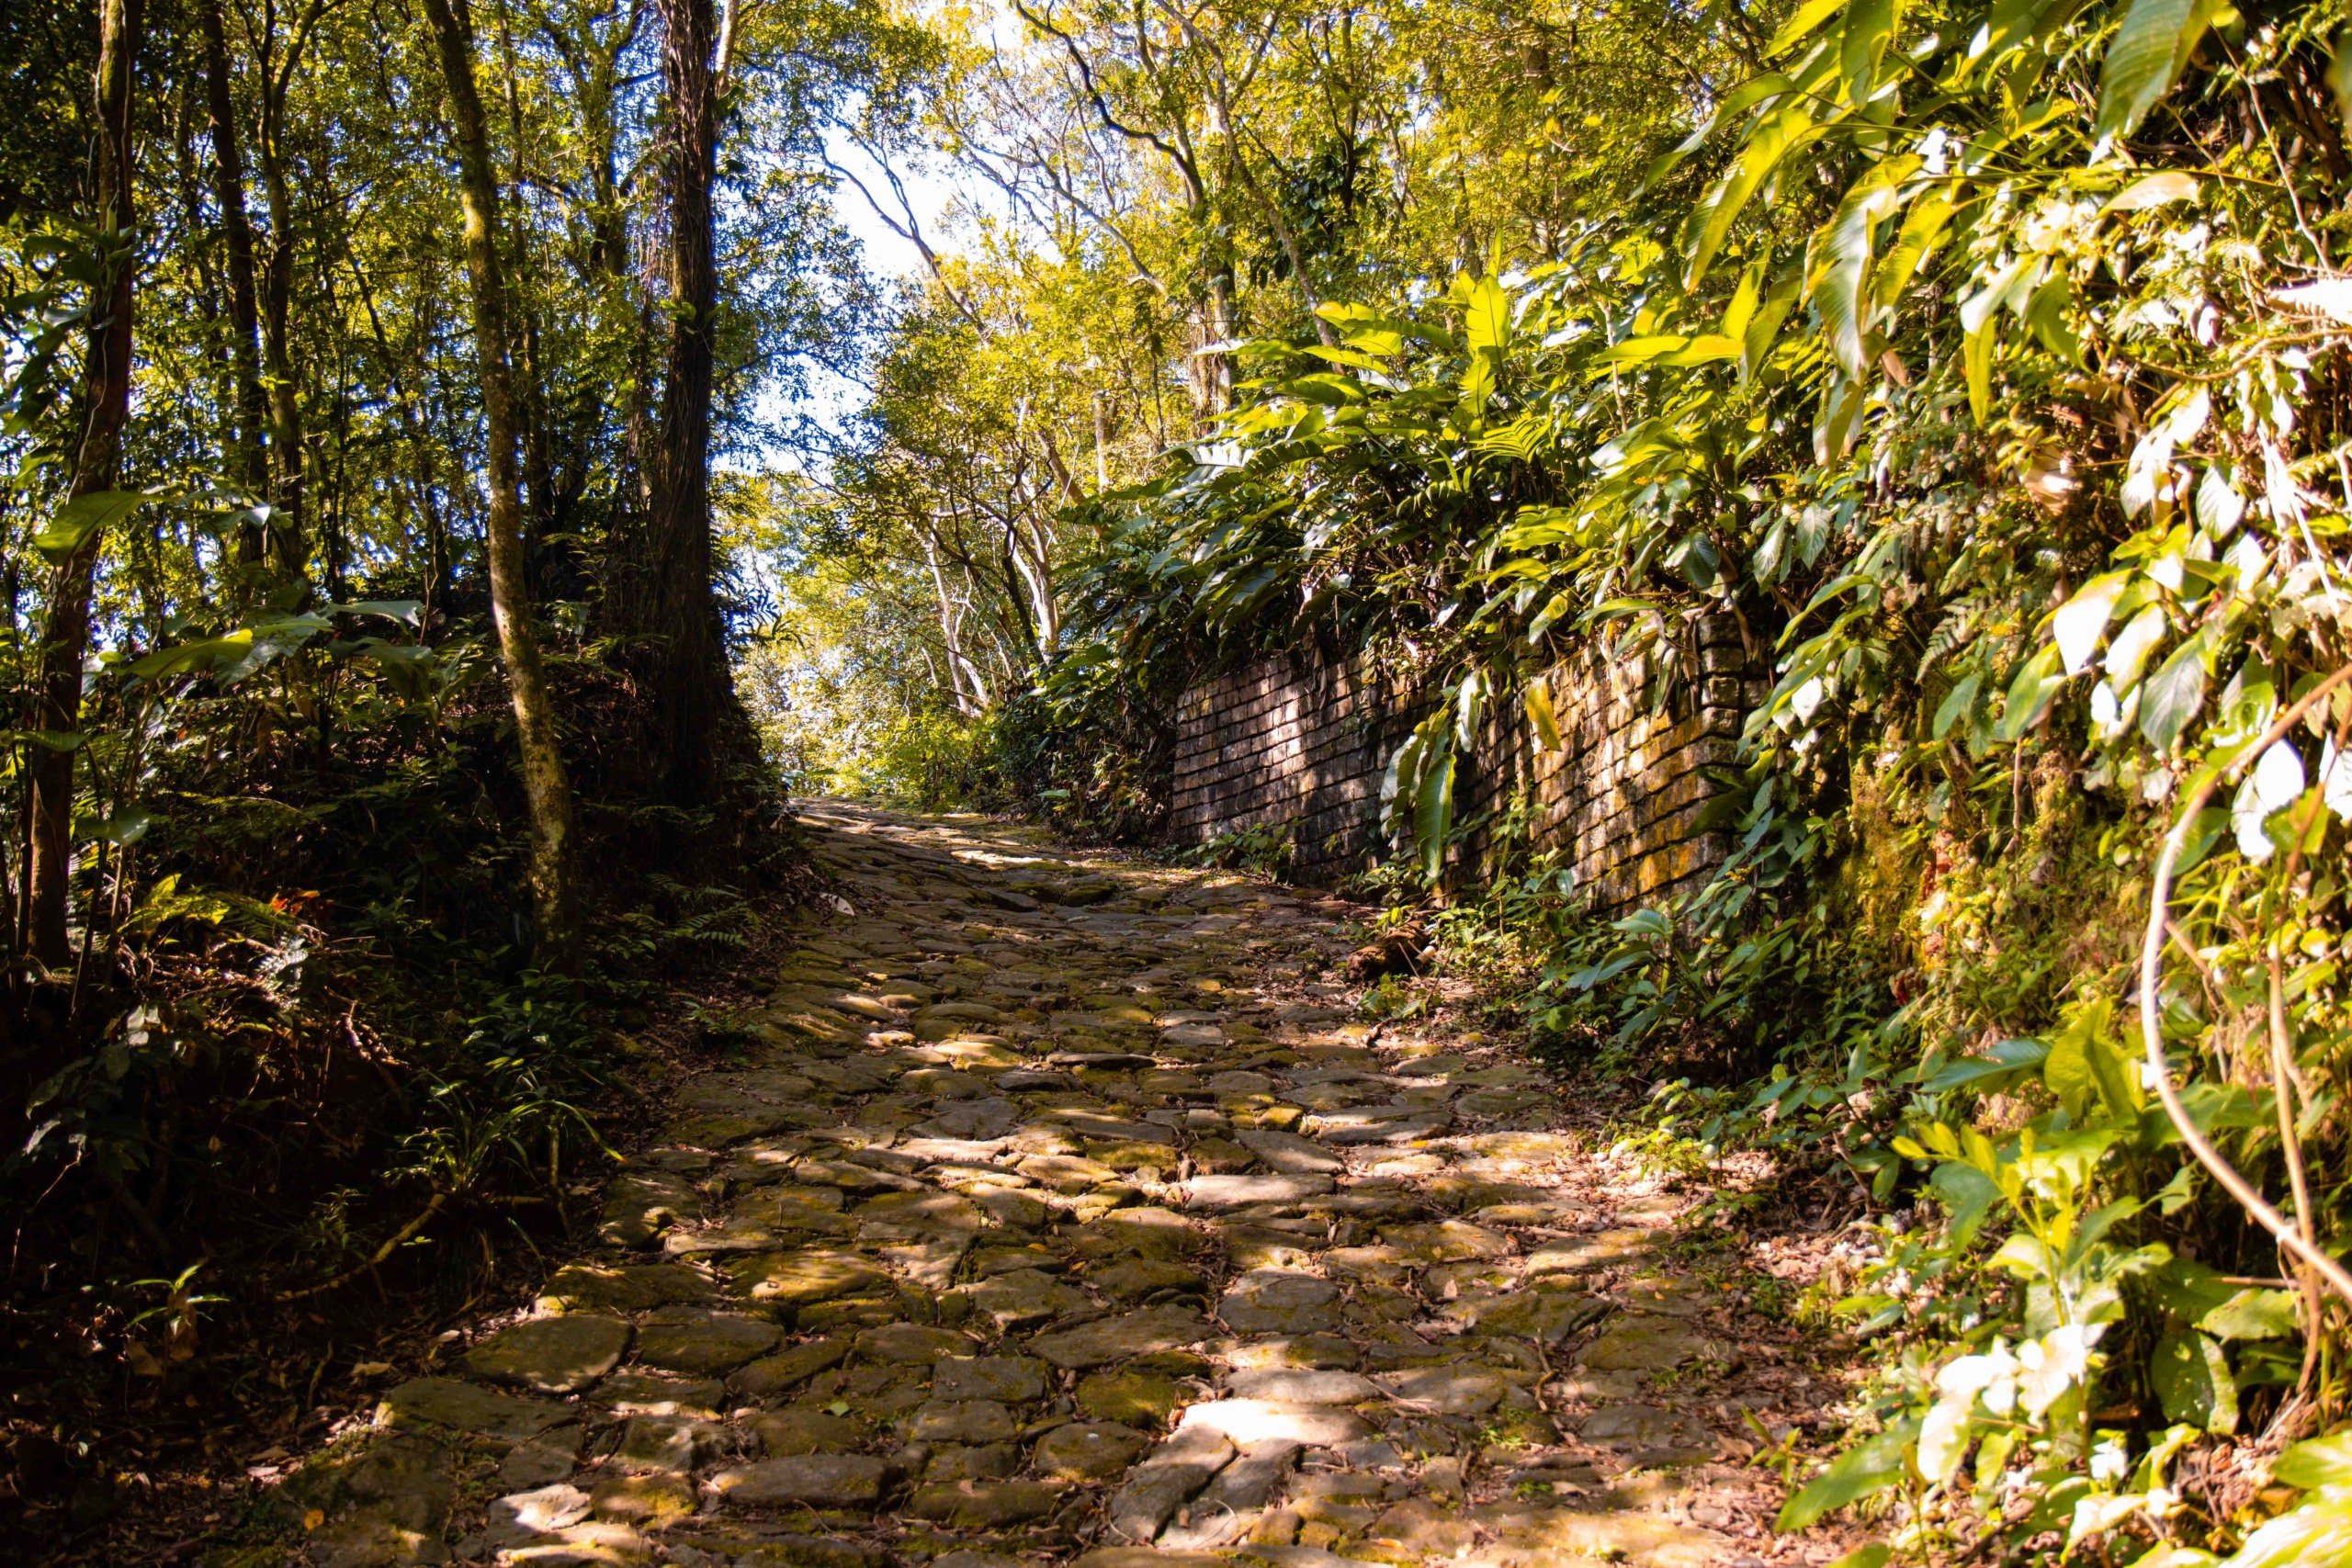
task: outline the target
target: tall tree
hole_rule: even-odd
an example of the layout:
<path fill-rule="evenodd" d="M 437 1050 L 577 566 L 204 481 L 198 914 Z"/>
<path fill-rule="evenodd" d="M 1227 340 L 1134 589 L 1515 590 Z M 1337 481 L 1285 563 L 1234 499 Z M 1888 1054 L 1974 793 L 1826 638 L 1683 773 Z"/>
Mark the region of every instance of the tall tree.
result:
<path fill-rule="evenodd" d="M 447 0 L 423 0 L 437 42 L 455 128 L 460 172 L 466 254 L 471 289 L 482 404 L 488 434 L 489 513 L 486 527 L 492 613 L 509 683 L 533 830 L 533 886 L 540 961 L 547 967 L 561 967 L 573 957 L 578 933 L 569 861 L 571 796 L 527 597 L 516 457 L 516 409 L 507 344 L 506 300 L 497 247 L 499 199 L 470 34 Z"/>
<path fill-rule="evenodd" d="M 201 0 L 197 10 L 203 35 L 208 92 L 209 133 L 214 155 L 214 186 L 226 256 L 232 359 L 236 402 L 232 434 L 237 477 L 254 503 L 263 502 L 271 491 L 264 436 L 270 422 L 260 374 L 260 337 L 253 231 L 245 199 L 245 176 L 220 0 Z M 265 552 L 265 531 L 257 517 L 240 525 L 239 564 L 257 568 Z"/>
<path fill-rule="evenodd" d="M 709 488 L 713 372 L 712 326 L 717 295 L 713 203 L 718 118 L 718 30 L 710 0 L 662 0 L 663 79 L 669 334 L 657 433 L 648 464 L 649 505 L 615 586 L 617 630 L 639 643 L 638 671 L 662 723 L 660 766 L 668 795 L 681 806 L 707 805 L 718 792 L 722 738 L 741 726 L 713 592 Z"/>
<path fill-rule="evenodd" d="M 130 238 L 133 215 L 132 78 L 143 19 L 143 0 L 105 0 L 96 85 L 96 134 L 94 140 L 93 194 L 98 230 L 108 237 L 109 263 L 102 299 L 93 301 L 84 370 L 84 423 L 69 491 L 66 513 L 81 529 L 81 536 L 51 569 L 29 728 L 57 737 L 79 730 L 85 660 L 90 641 L 92 586 L 103 533 L 96 525 L 119 482 L 130 388 L 136 248 Z M 74 751 L 62 742 L 32 746 L 28 934 L 32 953 L 44 964 L 61 966 L 70 955 L 66 918 L 73 856 L 72 823 Z"/>

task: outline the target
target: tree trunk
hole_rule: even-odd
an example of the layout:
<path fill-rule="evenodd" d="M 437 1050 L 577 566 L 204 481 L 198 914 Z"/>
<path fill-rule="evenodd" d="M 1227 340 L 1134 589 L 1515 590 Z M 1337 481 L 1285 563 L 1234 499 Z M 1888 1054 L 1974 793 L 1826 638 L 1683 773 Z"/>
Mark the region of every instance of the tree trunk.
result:
<path fill-rule="evenodd" d="M 708 477 L 713 361 L 710 332 L 716 291 L 712 203 L 717 131 L 714 20 L 710 0 L 662 0 L 669 244 L 668 271 L 670 332 L 661 403 L 649 469 L 650 499 L 619 629 L 641 645 L 639 677 L 660 728 L 655 738 L 664 792 L 673 804 L 691 808 L 714 804 L 721 793 L 718 740 L 741 726 L 713 592 Z"/>
<path fill-rule="evenodd" d="M 475 72 L 473 43 L 447 0 L 424 0 L 437 41 L 456 128 L 461 174 L 465 237 L 487 433 L 490 500 L 487 533 L 492 613 L 510 685 L 534 840 L 532 875 L 537 926 L 537 956 L 543 967 L 562 967 L 573 957 L 578 936 L 569 863 L 571 797 L 526 592 L 516 453 L 515 409 L 506 339 L 505 301 L 496 247 L 498 193 Z"/>
<path fill-rule="evenodd" d="M 670 99 L 669 278 L 673 324 L 659 423 L 652 526 L 657 586 L 651 631 L 668 641 L 665 704 L 673 724 L 669 757 L 673 793 L 682 801 L 699 801 L 708 795 L 713 692 L 708 671 L 717 664 L 716 612 L 709 594 L 708 449 L 713 366 L 710 330 L 716 287 L 711 203 L 716 142 L 716 110 L 712 62 L 716 41 L 710 0 L 662 0 L 664 86 Z"/>
<path fill-rule="evenodd" d="M 69 491 L 73 499 L 118 489 L 131 372 L 135 250 L 127 243 L 132 217 L 131 83 L 142 21 L 142 0 L 105 0 L 96 89 L 98 128 L 92 160 L 98 227 L 126 240 L 113 259 L 104 300 L 94 302 L 85 369 L 85 423 Z M 31 953 L 44 964 L 59 968 L 70 959 L 67 928 L 74 751 L 37 745 L 30 748 L 28 934 Z M 85 659 L 89 640 L 94 573 L 103 537 L 94 529 L 65 561 L 52 568 L 46 598 L 47 613 L 28 728 L 71 733 L 79 728 Z"/>
<path fill-rule="evenodd" d="M 260 376 L 259 321 L 252 227 L 245 202 L 244 178 L 220 0 L 201 0 L 198 9 L 204 39 L 209 118 L 209 132 L 214 154 L 215 197 L 220 208 L 227 258 L 232 356 L 235 399 L 234 470 L 252 504 L 260 505 L 270 493 L 267 456 L 263 444 L 269 419 Z M 257 569 L 263 558 L 266 540 L 259 521 L 240 522 L 237 536 L 239 566 Z M 240 581 L 236 592 L 242 601 L 252 584 Z"/>
<path fill-rule="evenodd" d="M 270 412 L 271 449 L 277 471 L 267 533 L 280 586 L 300 584 L 307 565 L 306 525 L 307 454 L 291 354 L 289 320 L 294 244 L 292 202 L 282 158 L 283 111 L 287 85 L 266 59 L 259 154 L 271 218 L 269 251 L 261 278 L 263 351 Z"/>

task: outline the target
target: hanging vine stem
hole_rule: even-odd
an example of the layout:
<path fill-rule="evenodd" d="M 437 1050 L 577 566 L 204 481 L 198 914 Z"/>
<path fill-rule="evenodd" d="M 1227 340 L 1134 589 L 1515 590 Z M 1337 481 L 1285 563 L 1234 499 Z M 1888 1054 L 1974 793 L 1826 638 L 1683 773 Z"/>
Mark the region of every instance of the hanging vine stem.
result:
<path fill-rule="evenodd" d="M 2280 739 L 2331 692 L 2352 678 L 2352 663 L 2328 676 L 2290 706 L 2230 764 L 2207 772 L 2189 796 L 2167 837 L 2156 865 L 2141 959 L 2140 995 L 2143 1037 L 2153 1084 L 2168 1115 L 2191 1152 L 2229 1194 L 2287 1250 L 2310 1266 L 2336 1294 L 2352 1303 L 2352 1273 L 2264 1199 L 2259 1191 L 2221 1155 L 2190 1117 L 2171 1078 L 2162 1039 L 2158 992 L 2174 871 L 2197 818 L 2217 785 Z"/>

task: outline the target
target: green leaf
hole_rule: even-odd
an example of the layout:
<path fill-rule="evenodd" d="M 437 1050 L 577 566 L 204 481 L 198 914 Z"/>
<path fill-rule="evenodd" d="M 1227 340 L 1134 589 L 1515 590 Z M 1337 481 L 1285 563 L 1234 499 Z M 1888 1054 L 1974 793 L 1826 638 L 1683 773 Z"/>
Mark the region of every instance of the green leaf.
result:
<path fill-rule="evenodd" d="M 2136 1118 L 2143 1100 L 2132 1066 L 2119 1048 L 2112 1027 L 2113 998 L 2100 995 L 2073 1008 L 2054 1037 L 2043 1066 L 2044 1082 L 2078 1124 L 2085 1121 L 2095 1103 L 2118 1121 Z"/>
<path fill-rule="evenodd" d="M 1991 364 L 1995 345 L 1994 317 L 1988 313 L 1979 326 L 1963 332 L 1963 365 L 1972 417 L 1980 428 L 1989 420 Z"/>
<path fill-rule="evenodd" d="M 1974 1166 L 1953 1160 L 1939 1166 L 1929 1179 L 1929 1188 L 1950 1211 L 1951 1241 L 1955 1247 L 1964 1248 L 1973 1240 L 1994 1203 L 2001 1198 L 2000 1189 L 1993 1179 Z"/>
<path fill-rule="evenodd" d="M 1354 349 L 1329 347 L 1318 344 L 1306 346 L 1304 352 L 1330 363 L 1385 375 L 1389 367 L 1385 362 Z"/>
<path fill-rule="evenodd" d="M 1765 57 L 1770 59 L 1784 54 L 1815 32 L 1831 17 L 1842 9 L 1847 0 L 1804 0 L 1776 31 L 1765 50 Z"/>
<path fill-rule="evenodd" d="M 1473 355 L 1486 350 L 1499 354 L 1508 350 L 1511 338 L 1511 302 L 1509 294 L 1491 275 L 1485 277 L 1471 290 L 1465 319 L 1465 333 L 1468 349 Z"/>
<path fill-rule="evenodd" d="M 132 675 L 147 680 L 187 672 L 209 671 L 222 663 L 240 661 L 252 654 L 254 647 L 254 634 L 249 627 L 218 637 L 201 639 L 149 653 L 130 665 Z"/>
<path fill-rule="evenodd" d="M 68 501 L 32 541 L 34 547 L 53 565 L 64 565 L 92 536 L 122 521 L 150 498 L 141 491 L 107 491 L 86 493 Z"/>
<path fill-rule="evenodd" d="M 2352 1486 L 2352 1428 L 2294 1445 L 2284 1451 L 2273 1466 L 2273 1475 L 2278 1482 L 2301 1489 Z"/>
<path fill-rule="evenodd" d="M 1884 1542 L 1872 1542 L 1850 1551 L 1829 1563 L 1826 1568 L 1883 1568 L 1892 1558 L 1892 1548 Z"/>
<path fill-rule="evenodd" d="M 2256 1529 L 2227 1563 L 2227 1568 L 2316 1568 L 2352 1562 L 2352 1494 L 2338 1486 L 2306 1499 L 2302 1505 Z"/>
<path fill-rule="evenodd" d="M 1866 103 L 1876 87 L 1878 71 L 1896 23 L 1896 0 L 1850 0 L 1839 36 L 1840 72 L 1850 102 L 1857 106 Z"/>
<path fill-rule="evenodd" d="M 2222 1341 L 2287 1338 L 2299 1335 L 2298 1297 L 2292 1291 L 2275 1289 L 2242 1289 L 2198 1320 L 2198 1327 Z"/>
<path fill-rule="evenodd" d="M 2132 576 L 2130 572 L 2118 570 L 2097 575 L 2082 586 L 2052 616 L 2052 633 L 2066 673 L 2071 676 L 2087 669 L 2115 607 Z"/>
<path fill-rule="evenodd" d="M 1991 1092 L 2041 1066 L 2050 1055 L 2051 1045 L 2038 1039 L 2011 1039 L 1999 1042 L 1984 1055 L 1952 1062 L 1918 1087 L 1922 1092 L 1935 1093 L 1974 1084 L 1983 1084 L 1982 1092 Z"/>
<path fill-rule="evenodd" d="M 1548 751 L 1560 750 L 1564 742 L 1546 681 L 1539 677 L 1530 679 L 1525 688 L 1524 702 L 1529 718 L 1543 749 Z"/>
<path fill-rule="evenodd" d="M 1725 173 L 1710 185 L 1691 216 L 1684 276 L 1686 287 L 1695 289 L 1727 238 L 1732 223 L 1785 155 L 1817 133 L 1812 115 L 1802 105 L 1792 105 L 1772 111 L 1755 130 Z"/>
<path fill-rule="evenodd" d="M 2129 1568 L 2219 1568 L 2221 1560 L 2202 1550 L 2182 1546 L 2159 1544 L 2150 1551 L 2133 1560 Z"/>
<path fill-rule="evenodd" d="M 2053 0 L 1996 0 L 1984 29 L 1969 48 L 1972 58 L 1994 59 L 2008 48 L 2038 31 L 2045 13 L 2051 11 Z M 2059 8 L 2061 17 L 2071 16 L 2080 0 L 2070 0 Z"/>
<path fill-rule="evenodd" d="M 1716 334 L 1702 334 L 1692 338 L 1686 344 L 1658 355 L 1657 363 L 1662 367 L 1672 368 L 1690 368 L 1739 357 L 1742 344 L 1731 336 Z"/>
<path fill-rule="evenodd" d="M 1940 741 L 1955 725 L 1967 717 L 1973 711 L 1976 696 L 1982 685 L 1981 672 L 1972 672 L 1956 682 L 1939 705 L 1931 725 L 1931 738 Z"/>
<path fill-rule="evenodd" d="M 2055 693 L 2066 680 L 2056 646 L 2044 646 L 2019 668 L 2008 690 L 1998 733 L 2002 741 L 2019 741 L 2046 711 Z"/>
<path fill-rule="evenodd" d="M 2045 348 L 2071 366 L 2079 366 L 2082 358 L 2081 341 L 2070 317 L 2074 300 L 2071 282 L 2062 275 L 2051 276 L 2033 293 L 2025 311 L 2025 323 Z"/>
<path fill-rule="evenodd" d="M 322 606 L 311 613 L 322 617 L 342 615 L 379 616 L 411 625 L 415 624 L 423 606 L 420 600 L 389 600 L 385 601 L 365 601 Z"/>
<path fill-rule="evenodd" d="M 119 846 L 133 845 L 144 837 L 155 820 L 153 814 L 140 807 L 127 807 L 91 825 L 90 836 L 97 840 Z"/>
<path fill-rule="evenodd" d="M 2200 188 L 2195 177 L 2181 171 L 2164 171 L 2145 175 L 2125 187 L 2101 208 L 2101 214 L 2137 212 L 2180 201 L 2196 201 Z"/>
<path fill-rule="evenodd" d="M 1789 1500 L 1779 1515 L 1775 1528 L 1782 1531 L 1804 1529 L 1826 1514 L 1900 1482 L 1905 1472 L 1905 1450 L 1916 1438 L 1921 1423 L 1916 1416 L 1896 1425 L 1840 1455 L 1823 1473 Z"/>
<path fill-rule="evenodd" d="M 1611 346 L 1596 356 L 1596 362 L 1603 364 L 1634 364 L 1646 363 L 1687 345 L 1691 340 L 1680 334 L 1657 334 L 1629 337 Z"/>
<path fill-rule="evenodd" d="M 2152 1282 L 2158 1301 L 2170 1313 L 2193 1323 L 2233 1298 L 2236 1292 L 2216 1271 L 2192 1259 L 2176 1258 L 2159 1270 Z"/>
<path fill-rule="evenodd" d="M 2132 0 L 2107 52 L 2102 71 L 2094 137 L 2100 141 L 2132 133 L 2159 100 L 2172 88 L 2211 17 L 2211 0 Z"/>
<path fill-rule="evenodd" d="M 2140 610 L 2110 641 L 2103 665 L 2110 685 L 2119 694 L 2128 693 L 2139 680 L 2146 659 L 2171 627 L 2161 605 L 2152 604 Z"/>
<path fill-rule="evenodd" d="M 1770 73 L 1748 80 L 1731 91 L 1697 126 L 1684 141 L 1654 162 L 1645 172 L 1643 186 L 1645 189 L 1656 186 L 1707 141 L 1718 127 L 1745 114 L 1767 100 L 1792 90 L 1795 85 L 1786 75 Z M 1842 4 L 1845 0 L 1831 0 L 1831 4 Z"/>
<path fill-rule="evenodd" d="M 1813 434 L 1815 462 L 1826 466 L 1843 457 L 1851 447 L 1866 400 L 1865 389 L 1861 383 L 1835 374 L 1826 380 Z"/>
<path fill-rule="evenodd" d="M 1433 884 L 1442 870 L 1444 849 L 1453 820 L 1455 760 L 1450 745 L 1443 750 L 1425 777 L 1419 794 L 1416 819 L 1416 840 L 1425 877 Z"/>
<path fill-rule="evenodd" d="M 2139 727 L 2145 739 L 2159 750 L 2168 750 L 2203 705 L 2210 675 L 2205 661 L 2211 639 L 2208 629 L 2203 628 L 2181 644 L 2143 684 Z"/>
<path fill-rule="evenodd" d="M 2235 1384 L 2221 1347 L 2202 1333 L 2191 1332 L 2164 1336 L 2154 1348 L 2150 1369 L 2151 1380 L 2168 1418 L 2219 1434 L 2233 1431 L 2238 1418 Z"/>
<path fill-rule="evenodd" d="M 1846 196 L 1826 229 L 1826 261 L 1813 294 L 1833 354 L 1850 379 L 1860 382 L 1865 372 L 1865 354 L 1862 285 L 1871 259 L 1876 225 L 1894 209 L 1899 186 L 1922 165 L 1917 155 L 1905 155 L 1876 164 Z M 1858 0 L 1860 6 L 1883 8 L 1891 14 L 1892 0 Z"/>
<path fill-rule="evenodd" d="M 1936 251 L 1957 207 L 1945 186 L 1914 197 L 1894 240 L 1879 266 L 1872 284 L 1872 301 L 1883 309 L 1895 306 L 1924 262 Z"/>

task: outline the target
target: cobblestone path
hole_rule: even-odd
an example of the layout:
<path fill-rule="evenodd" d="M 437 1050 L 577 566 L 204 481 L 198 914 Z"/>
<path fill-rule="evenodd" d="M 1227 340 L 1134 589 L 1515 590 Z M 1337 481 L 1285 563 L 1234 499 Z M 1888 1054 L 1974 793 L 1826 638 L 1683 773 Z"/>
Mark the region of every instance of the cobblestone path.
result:
<path fill-rule="evenodd" d="M 808 923 L 746 1061 L 686 1082 L 668 1121 L 607 1190 L 600 1250 L 553 1273 L 535 1308 L 442 1357 L 442 1372 L 390 1385 L 372 1423 L 290 1473 L 277 1489 L 319 1565 L 462 1562 L 978 1568 L 1076 1561 L 1084 1568 L 1345 1568 L 1348 1562 L 1522 1565 L 1583 1557 L 1655 1565 L 1741 1565 L 1795 1550 L 1760 1533 L 1778 1488 L 1740 1457 L 1739 1352 L 1728 1303 L 1644 1260 L 1676 1204 L 1614 1187 L 1540 1073 L 1472 1033 L 1364 1020 L 1340 971 L 1352 907 L 1222 874 L 1122 864 L 1049 850 L 1033 835 L 978 823 L 818 806 L 808 816 L 849 907 Z"/>

